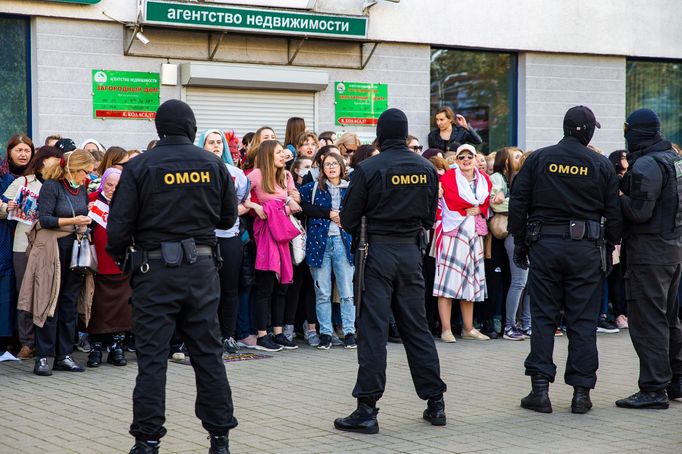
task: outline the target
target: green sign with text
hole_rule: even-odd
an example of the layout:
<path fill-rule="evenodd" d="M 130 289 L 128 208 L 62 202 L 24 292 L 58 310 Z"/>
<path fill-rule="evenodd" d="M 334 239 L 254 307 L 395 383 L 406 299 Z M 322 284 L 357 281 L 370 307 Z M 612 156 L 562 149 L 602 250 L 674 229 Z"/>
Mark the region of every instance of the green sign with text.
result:
<path fill-rule="evenodd" d="M 154 119 L 160 103 L 160 73 L 99 70 L 92 70 L 93 118 Z"/>
<path fill-rule="evenodd" d="M 335 120 L 337 125 L 376 125 L 379 117 L 388 107 L 388 84 L 383 84 L 348 82 L 335 82 Z"/>
<path fill-rule="evenodd" d="M 367 18 L 363 16 L 343 16 L 269 9 L 241 8 L 229 6 L 211 6 L 203 4 L 169 2 L 159 0 L 146 0 L 144 23 L 174 26 L 186 28 L 203 28 L 219 30 L 230 30 L 254 32 L 312 36 L 354 38 L 365 38 L 367 34 Z"/>

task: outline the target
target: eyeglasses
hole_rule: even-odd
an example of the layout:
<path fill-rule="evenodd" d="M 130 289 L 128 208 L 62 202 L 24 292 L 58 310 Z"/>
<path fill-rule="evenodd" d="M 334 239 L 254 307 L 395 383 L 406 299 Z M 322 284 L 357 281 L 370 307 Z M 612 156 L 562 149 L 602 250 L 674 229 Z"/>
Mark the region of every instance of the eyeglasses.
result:
<path fill-rule="evenodd" d="M 334 161 L 332 162 L 330 162 L 324 163 L 324 167 L 327 168 L 332 168 L 339 167 L 340 165 L 338 162 Z"/>
<path fill-rule="evenodd" d="M 462 160 L 466 159 L 473 160 L 473 156 L 468 154 L 464 155 L 460 155 L 456 158 L 461 161 Z"/>
<path fill-rule="evenodd" d="M 423 146 L 418 145 L 418 146 L 407 147 L 410 149 L 416 152 L 421 152 L 423 150 Z"/>

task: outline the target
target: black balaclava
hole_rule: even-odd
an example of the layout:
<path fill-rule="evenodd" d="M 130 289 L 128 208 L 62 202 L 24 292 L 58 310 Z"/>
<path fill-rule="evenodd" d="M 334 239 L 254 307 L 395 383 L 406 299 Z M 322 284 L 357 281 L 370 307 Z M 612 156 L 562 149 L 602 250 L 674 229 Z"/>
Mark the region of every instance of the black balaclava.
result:
<path fill-rule="evenodd" d="M 190 139 L 190 141 L 194 142 L 197 130 L 195 117 L 193 112 L 189 105 L 177 99 L 173 99 L 165 102 L 159 107 L 156 113 L 155 121 L 157 132 L 160 138 L 167 136 L 184 136 Z"/>
<path fill-rule="evenodd" d="M 642 108 L 634 111 L 628 116 L 625 125 L 625 138 L 627 142 L 628 149 L 631 153 L 643 150 L 664 139 L 660 129 L 660 119 L 653 110 Z"/>
<path fill-rule="evenodd" d="M 408 123 L 406 115 L 399 109 L 392 108 L 383 112 L 379 117 L 376 130 L 377 136 L 377 141 L 381 150 L 386 149 L 400 145 L 407 150 L 406 141 L 408 133 Z"/>
<path fill-rule="evenodd" d="M 583 105 L 570 108 L 565 115 L 563 123 L 564 136 L 570 136 L 575 138 L 583 145 L 587 146 L 594 135 L 595 127 L 601 128 L 601 125 L 596 120 L 592 110 Z"/>

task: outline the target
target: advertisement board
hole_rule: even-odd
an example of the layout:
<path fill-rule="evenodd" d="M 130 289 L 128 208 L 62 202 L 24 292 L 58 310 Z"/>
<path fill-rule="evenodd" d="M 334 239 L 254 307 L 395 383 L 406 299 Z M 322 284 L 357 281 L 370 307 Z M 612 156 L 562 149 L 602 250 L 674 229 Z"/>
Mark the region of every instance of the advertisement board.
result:
<path fill-rule="evenodd" d="M 145 119 L 153 119 L 160 103 L 160 78 L 159 73 L 103 70 L 92 70 L 93 118 L 102 118 Z"/>
<path fill-rule="evenodd" d="M 352 82 L 335 82 L 335 123 L 338 125 L 376 125 L 379 117 L 388 107 L 388 84 L 383 84 Z"/>

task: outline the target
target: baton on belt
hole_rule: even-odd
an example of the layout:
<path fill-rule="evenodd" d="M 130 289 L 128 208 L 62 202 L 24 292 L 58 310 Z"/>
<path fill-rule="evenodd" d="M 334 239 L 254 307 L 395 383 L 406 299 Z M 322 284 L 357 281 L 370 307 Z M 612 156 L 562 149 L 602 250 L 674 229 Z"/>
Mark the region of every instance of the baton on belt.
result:
<path fill-rule="evenodd" d="M 367 221 L 364 215 L 361 219 L 361 224 L 360 228 L 358 245 L 355 256 L 356 268 L 354 288 L 355 292 L 356 316 L 356 321 L 360 314 L 362 298 L 362 293 L 364 290 L 364 277 L 365 265 L 368 252 L 367 233 Z"/>

